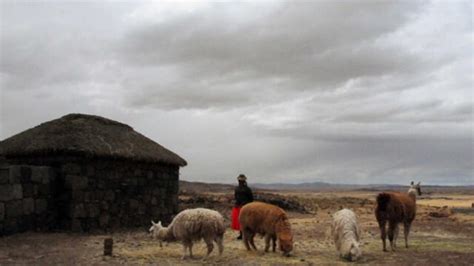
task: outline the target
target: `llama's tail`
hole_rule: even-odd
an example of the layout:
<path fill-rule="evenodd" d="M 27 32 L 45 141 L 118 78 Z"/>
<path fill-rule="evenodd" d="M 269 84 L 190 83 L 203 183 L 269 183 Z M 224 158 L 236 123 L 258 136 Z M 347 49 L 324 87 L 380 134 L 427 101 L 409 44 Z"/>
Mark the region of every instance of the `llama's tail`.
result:
<path fill-rule="evenodd" d="M 386 193 L 379 193 L 376 199 L 377 203 L 377 206 L 378 210 L 382 211 L 386 211 L 388 203 L 389 203 L 391 198 L 390 194 Z"/>

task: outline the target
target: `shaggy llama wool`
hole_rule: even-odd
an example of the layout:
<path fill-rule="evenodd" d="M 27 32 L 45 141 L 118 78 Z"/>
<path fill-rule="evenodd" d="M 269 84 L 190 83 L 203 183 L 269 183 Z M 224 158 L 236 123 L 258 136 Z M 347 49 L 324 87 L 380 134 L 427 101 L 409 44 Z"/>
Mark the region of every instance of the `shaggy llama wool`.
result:
<path fill-rule="evenodd" d="M 261 202 L 253 202 L 243 206 L 240 212 L 239 220 L 243 234 L 243 239 L 247 250 L 250 250 L 250 245 L 253 249 L 257 249 L 254 242 L 254 238 L 257 233 L 265 237 L 265 252 L 268 252 L 270 241 L 272 241 L 273 251 L 275 251 L 276 245 L 276 239 L 278 239 L 280 249 L 286 257 L 293 250 L 293 237 L 290 224 L 287 216 L 284 210 L 274 205 Z"/>
<path fill-rule="evenodd" d="M 189 257 L 193 257 L 192 251 L 193 243 L 204 239 L 207 246 L 207 257 L 213 250 L 214 246 L 213 242 L 217 243 L 220 256 L 222 253 L 224 248 L 223 243 L 223 236 L 225 231 L 224 220 L 223 216 L 218 212 L 213 210 L 202 208 L 198 208 L 194 209 L 188 209 L 181 212 L 176 216 L 168 227 L 162 227 L 161 222 L 155 223 L 152 220 L 152 225 L 149 231 L 152 233 L 153 237 L 159 239 L 161 247 L 161 241 L 181 241 L 183 245 L 183 259 L 185 259 L 187 249 L 189 249 Z"/>
<path fill-rule="evenodd" d="M 357 217 L 354 212 L 348 209 L 343 209 L 336 212 L 333 216 L 332 229 L 332 233 L 337 251 L 338 251 L 340 256 L 350 261 L 355 261 L 360 258 L 361 254 L 360 242 L 360 238 L 361 232 L 358 223 Z"/>

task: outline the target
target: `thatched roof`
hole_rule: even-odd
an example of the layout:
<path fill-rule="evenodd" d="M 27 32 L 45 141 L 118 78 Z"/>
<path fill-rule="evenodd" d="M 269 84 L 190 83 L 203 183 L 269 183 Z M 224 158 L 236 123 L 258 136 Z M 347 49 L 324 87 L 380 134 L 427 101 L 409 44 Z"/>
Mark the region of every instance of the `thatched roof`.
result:
<path fill-rule="evenodd" d="M 133 128 L 125 124 L 98 116 L 79 114 L 70 114 L 57 119 L 43 123 L 35 127 L 22 132 L 0 142 L 0 156 L 40 156 L 58 154 L 65 154 L 97 157 L 120 158 L 130 159 L 138 161 L 156 162 L 161 163 L 183 166 L 187 165 L 187 162 L 179 156 L 150 139 L 133 130 Z"/>

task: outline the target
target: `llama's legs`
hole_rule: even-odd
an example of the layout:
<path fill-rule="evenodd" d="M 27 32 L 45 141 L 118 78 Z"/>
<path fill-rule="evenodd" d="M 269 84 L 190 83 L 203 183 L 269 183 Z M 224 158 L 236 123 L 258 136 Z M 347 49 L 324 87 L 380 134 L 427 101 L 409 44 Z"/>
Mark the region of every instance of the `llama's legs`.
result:
<path fill-rule="evenodd" d="M 255 245 L 254 240 L 256 234 L 254 233 L 252 233 L 250 237 L 250 244 L 254 250 L 258 250 L 257 249 Z"/>
<path fill-rule="evenodd" d="M 391 250 L 394 251 L 395 251 L 394 238 L 394 234 L 396 230 L 397 225 L 398 227 L 397 223 L 393 222 L 389 222 L 388 235 L 389 240 L 390 242 Z"/>
<path fill-rule="evenodd" d="M 183 260 L 186 259 L 186 252 L 188 247 L 188 243 L 184 241 L 183 242 L 183 254 L 182 258 Z"/>
<path fill-rule="evenodd" d="M 397 241 L 399 233 L 399 227 L 398 223 L 395 227 L 394 233 L 394 237 L 393 244 L 396 249 L 397 246 Z"/>
<path fill-rule="evenodd" d="M 408 237 L 410 230 L 411 224 L 409 223 L 404 223 L 404 231 L 405 245 L 407 249 L 408 247 Z"/>
<path fill-rule="evenodd" d="M 243 241 L 248 251 L 250 251 L 250 247 L 249 245 L 250 239 L 249 241 L 250 236 L 250 232 L 248 230 L 244 229 L 243 232 Z"/>
<path fill-rule="evenodd" d="M 224 247 L 223 244 L 223 235 L 219 235 L 221 236 L 217 236 L 215 240 L 216 244 L 217 242 L 219 253 L 219 255 L 222 255 Z"/>
<path fill-rule="evenodd" d="M 204 240 L 207 246 L 207 253 L 206 257 L 208 257 L 213 250 L 214 249 L 213 240 L 211 239 L 206 239 Z"/>
<path fill-rule="evenodd" d="M 270 246 L 271 236 L 268 234 L 266 234 L 265 237 L 265 252 L 268 252 Z"/>
<path fill-rule="evenodd" d="M 193 258 L 192 247 L 193 247 L 193 243 L 191 240 L 189 243 L 189 253 L 191 260 Z"/>
<path fill-rule="evenodd" d="M 383 251 L 387 251 L 386 246 L 386 221 L 379 221 L 379 226 L 381 233 L 381 237 L 383 245 Z"/>
<path fill-rule="evenodd" d="M 272 249 L 274 253 L 276 250 L 276 236 L 274 236 L 276 235 L 272 236 Z"/>

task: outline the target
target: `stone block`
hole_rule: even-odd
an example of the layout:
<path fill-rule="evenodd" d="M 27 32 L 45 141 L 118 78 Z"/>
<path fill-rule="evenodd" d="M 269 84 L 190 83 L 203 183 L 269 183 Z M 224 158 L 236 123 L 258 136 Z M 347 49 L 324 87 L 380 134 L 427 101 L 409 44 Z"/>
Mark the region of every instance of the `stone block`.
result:
<path fill-rule="evenodd" d="M 11 166 L 10 168 L 9 183 L 12 184 L 16 184 L 21 183 L 21 176 L 22 178 L 21 170 L 22 166 Z"/>
<path fill-rule="evenodd" d="M 12 184 L 8 185 L 0 185 L 0 201 L 8 201 L 16 199 L 20 199 L 23 198 L 23 192 L 22 185 L 20 184 Z"/>
<path fill-rule="evenodd" d="M 130 186 L 126 188 L 126 193 L 128 197 L 134 197 L 139 194 L 137 187 L 133 186 Z"/>
<path fill-rule="evenodd" d="M 0 201 L 8 201 L 12 199 L 11 194 L 11 185 L 6 184 L 4 185 L 0 185 Z"/>
<path fill-rule="evenodd" d="M 35 203 L 33 198 L 27 198 L 23 199 L 23 214 L 28 215 L 34 212 L 35 208 Z"/>
<path fill-rule="evenodd" d="M 148 203 L 151 202 L 152 196 L 148 194 L 143 194 L 143 198 L 142 196 L 144 202 Z"/>
<path fill-rule="evenodd" d="M 178 194 L 179 192 L 179 183 L 177 182 L 173 182 L 173 183 L 170 187 L 170 192 L 173 194 Z"/>
<path fill-rule="evenodd" d="M 150 187 L 149 186 L 145 187 L 142 189 L 143 195 L 152 195 L 153 191 L 154 190 Z"/>
<path fill-rule="evenodd" d="M 45 197 L 51 194 L 50 185 L 48 184 L 41 184 L 37 186 L 39 187 L 38 188 L 39 196 L 44 197 Z"/>
<path fill-rule="evenodd" d="M 129 177 L 128 184 L 130 186 L 137 186 L 138 184 L 138 179 L 136 178 L 131 177 L 130 179 Z"/>
<path fill-rule="evenodd" d="M 81 220 L 77 219 L 73 219 L 72 223 L 71 224 L 71 230 L 74 232 L 82 232 L 83 230 Z"/>
<path fill-rule="evenodd" d="M 138 214 L 142 214 L 142 215 L 146 213 L 146 209 L 147 209 L 145 205 L 143 204 L 141 204 L 138 208 Z"/>
<path fill-rule="evenodd" d="M 90 165 L 89 164 L 86 168 L 86 175 L 89 176 L 94 176 L 95 172 L 95 170 L 94 166 Z"/>
<path fill-rule="evenodd" d="M 7 219 L 4 221 L 3 228 L 4 234 L 6 234 L 6 235 L 15 233 L 19 231 L 18 229 L 18 225 L 17 220 L 19 220 L 15 218 L 13 219 Z"/>
<path fill-rule="evenodd" d="M 73 190 L 71 193 L 72 200 L 76 202 L 80 202 L 85 201 L 85 192 L 83 191 L 77 190 Z"/>
<path fill-rule="evenodd" d="M 71 163 L 67 163 L 62 166 L 62 170 L 63 174 L 68 175 L 77 175 L 81 174 L 81 167 L 79 164 Z"/>
<path fill-rule="evenodd" d="M 33 187 L 33 197 L 35 198 L 39 197 L 39 186 L 38 184 L 34 184 Z"/>
<path fill-rule="evenodd" d="M 53 171 L 50 167 L 44 166 L 39 166 L 35 167 L 32 167 L 31 174 L 31 178 L 32 182 L 40 184 L 48 184 L 51 180 L 53 175 Z"/>
<path fill-rule="evenodd" d="M 96 189 L 97 187 L 97 179 L 93 178 L 89 178 L 88 181 L 88 188 L 91 189 Z M 87 176 L 89 177 L 88 174 Z"/>
<path fill-rule="evenodd" d="M 137 177 L 143 176 L 142 170 L 138 169 L 135 169 L 134 172 L 134 176 Z"/>
<path fill-rule="evenodd" d="M 105 181 L 103 180 L 98 180 L 97 183 L 97 187 L 100 189 L 105 189 L 107 186 Z"/>
<path fill-rule="evenodd" d="M 98 228 L 99 228 L 98 220 L 96 219 L 87 219 L 87 221 L 85 231 L 90 232 L 88 231 L 94 230 Z"/>
<path fill-rule="evenodd" d="M 150 171 L 147 172 L 147 179 L 153 179 L 155 175 L 154 176 L 154 172 L 150 170 Z"/>
<path fill-rule="evenodd" d="M 0 221 L 3 221 L 5 218 L 5 205 L 4 203 L 0 203 Z"/>
<path fill-rule="evenodd" d="M 85 208 L 83 204 L 77 204 L 73 206 L 73 213 L 72 217 L 77 218 L 85 218 L 87 215 Z"/>
<path fill-rule="evenodd" d="M 157 205 L 158 203 L 158 201 L 156 197 L 153 197 L 151 200 L 151 204 L 153 205 Z"/>
<path fill-rule="evenodd" d="M 153 218 L 154 219 L 155 219 L 161 216 L 161 211 L 159 207 L 152 207 L 150 212 Z"/>
<path fill-rule="evenodd" d="M 69 189 L 75 190 L 79 190 L 84 189 L 88 187 L 88 178 L 85 176 L 71 175 L 67 175 L 65 179 L 65 187 Z"/>
<path fill-rule="evenodd" d="M 87 191 L 89 192 L 84 192 L 84 202 L 91 202 L 93 199 L 93 192 L 91 192 Z"/>
<path fill-rule="evenodd" d="M 29 230 L 33 228 L 34 228 L 35 220 L 33 216 L 31 215 L 25 215 L 18 219 L 17 222 L 18 226 L 18 230 L 21 232 Z"/>
<path fill-rule="evenodd" d="M 46 199 L 36 199 L 35 202 L 35 213 L 38 214 L 44 213 L 47 209 L 47 203 Z"/>
<path fill-rule="evenodd" d="M 26 184 L 22 184 L 22 190 L 23 194 L 22 192 L 24 198 L 28 198 L 33 196 L 34 195 L 34 191 L 33 184 L 28 183 Z"/>
<path fill-rule="evenodd" d="M 8 168 L 0 168 L 0 184 L 7 184 L 9 181 L 10 169 Z"/>
<path fill-rule="evenodd" d="M 139 201 L 135 200 L 136 199 L 131 199 L 129 202 L 129 207 L 132 209 L 137 209 L 139 206 Z"/>
<path fill-rule="evenodd" d="M 89 204 L 87 205 L 88 211 L 88 217 L 94 218 L 99 216 L 100 212 L 99 205 L 97 204 Z"/>
<path fill-rule="evenodd" d="M 106 191 L 104 195 L 104 199 L 108 201 L 113 201 L 115 199 L 115 195 L 114 191 L 110 190 Z"/>
<path fill-rule="evenodd" d="M 20 171 L 21 175 L 20 179 L 22 183 L 26 183 L 31 182 L 31 179 L 32 171 L 30 166 L 21 166 Z"/>
<path fill-rule="evenodd" d="M 36 167 L 32 170 L 35 171 L 40 171 L 41 173 L 41 177 L 42 177 L 40 181 L 43 184 L 48 184 L 52 182 L 55 178 L 55 171 L 50 167 L 42 166 L 40 167 Z"/>
<path fill-rule="evenodd" d="M 109 209 L 109 205 L 106 201 L 102 201 L 100 204 L 100 209 L 103 211 L 107 211 Z"/>
<path fill-rule="evenodd" d="M 104 194 L 105 194 L 104 192 L 99 190 L 100 191 L 95 191 L 94 194 L 94 198 L 93 196 L 94 201 L 100 201 L 104 199 Z"/>
<path fill-rule="evenodd" d="M 14 200 L 5 203 L 6 215 L 7 218 L 14 218 L 23 215 L 23 207 L 22 200 Z"/>
<path fill-rule="evenodd" d="M 120 209 L 120 207 L 116 204 L 111 204 L 109 208 L 109 212 L 112 214 L 116 214 L 119 213 Z"/>

